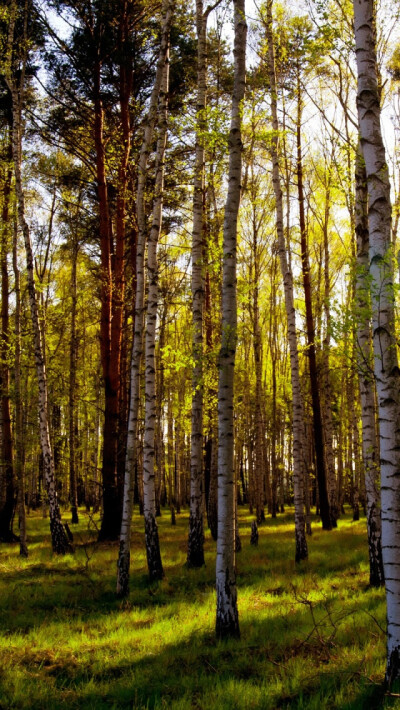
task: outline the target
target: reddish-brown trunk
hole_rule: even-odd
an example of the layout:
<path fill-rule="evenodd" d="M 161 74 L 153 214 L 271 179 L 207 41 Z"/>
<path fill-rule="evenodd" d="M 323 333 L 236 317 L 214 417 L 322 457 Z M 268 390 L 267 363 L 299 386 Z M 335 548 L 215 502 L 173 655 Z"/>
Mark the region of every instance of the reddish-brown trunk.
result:
<path fill-rule="evenodd" d="M 105 151 L 103 130 L 104 114 L 100 88 L 101 62 L 98 58 L 95 69 L 94 132 L 96 155 L 96 166 L 97 188 L 99 207 L 99 221 L 101 264 L 101 300 L 100 345 L 102 370 L 105 392 L 105 411 L 104 416 L 102 473 L 103 487 L 103 517 L 99 536 L 99 540 L 112 540 L 118 538 L 121 519 L 121 515 L 118 497 L 116 474 L 119 374 L 115 368 L 116 360 L 111 361 L 112 284 L 111 242 L 108 195 L 106 178 Z"/>
<path fill-rule="evenodd" d="M 125 446 L 121 440 L 121 434 L 126 432 L 126 405 L 125 400 L 126 390 L 124 374 L 126 373 L 123 355 L 126 355 L 126 343 L 122 344 L 125 295 L 125 262 L 124 258 L 126 221 L 126 196 L 128 173 L 128 163 L 131 149 L 129 103 L 132 87 L 132 69 L 127 50 L 129 27 L 127 7 L 127 0 L 122 3 L 122 8 L 119 29 L 119 44 L 121 51 L 121 60 L 119 74 L 120 113 L 122 142 L 121 149 L 121 157 L 118 170 L 118 179 L 116 205 L 116 229 L 115 252 L 112 258 L 113 282 L 110 361 L 110 372 L 115 374 L 116 380 L 114 384 L 117 393 L 118 411 L 118 452 L 124 453 Z M 122 502 L 124 471 L 124 457 L 117 454 L 117 472 L 118 497 Z"/>

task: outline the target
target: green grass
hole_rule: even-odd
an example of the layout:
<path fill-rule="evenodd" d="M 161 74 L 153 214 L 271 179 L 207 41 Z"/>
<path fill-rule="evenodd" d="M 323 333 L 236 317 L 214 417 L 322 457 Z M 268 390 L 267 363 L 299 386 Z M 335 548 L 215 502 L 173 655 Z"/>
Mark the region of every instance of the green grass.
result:
<path fill-rule="evenodd" d="M 115 598 L 116 561 L 118 545 L 95 544 L 95 532 L 83 510 L 75 533 L 76 553 L 63 558 L 52 555 L 48 523 L 36 514 L 28 517 L 30 559 L 20 560 L 17 545 L 0 545 L 0 707 L 39 709 L 77 708 L 98 710 L 102 708 L 235 710 L 291 708 L 325 709 L 400 708 L 400 700 L 384 695 L 381 684 L 385 663 L 385 607 L 383 590 L 369 589 L 365 520 L 354 523 L 345 515 L 336 531 L 325 533 L 314 523 L 314 533 L 309 542 L 309 561 L 296 567 L 293 561 L 294 551 L 292 511 L 261 527 L 258 549 L 249 545 L 251 518 L 244 509 L 239 516 L 243 549 L 238 556 L 238 592 L 241 641 L 216 642 L 214 634 L 215 610 L 214 578 L 215 544 L 206 533 L 206 566 L 199 571 L 185 568 L 188 513 L 177 516 L 177 526 L 172 528 L 168 512 L 158 521 L 166 579 L 158 585 L 148 586 L 141 520 L 137 514 L 134 519 L 131 589 L 130 598 L 122 603 Z"/>

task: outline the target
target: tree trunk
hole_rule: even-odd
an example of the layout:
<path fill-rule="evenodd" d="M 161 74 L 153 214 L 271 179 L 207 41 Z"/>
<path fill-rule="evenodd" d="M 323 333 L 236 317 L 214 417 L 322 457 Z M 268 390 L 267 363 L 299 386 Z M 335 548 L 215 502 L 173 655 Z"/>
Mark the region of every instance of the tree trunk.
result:
<path fill-rule="evenodd" d="M 197 112 L 195 164 L 194 171 L 193 218 L 192 241 L 192 274 L 191 278 L 193 331 L 192 346 L 193 361 L 191 429 L 191 473 L 189 529 L 187 563 L 189 567 L 200 567 L 204 565 L 203 496 L 204 477 L 203 470 L 203 323 L 204 287 L 204 184 L 205 162 L 206 102 L 206 40 L 208 13 L 203 14 L 203 0 L 196 0 L 197 54 L 197 93 L 196 106 Z"/>
<path fill-rule="evenodd" d="M 7 542 L 17 541 L 12 529 L 15 506 L 15 487 L 13 465 L 13 454 L 10 409 L 9 384 L 9 284 L 7 257 L 7 245 L 10 222 L 9 221 L 9 210 L 12 172 L 11 167 L 7 167 L 6 172 L 3 193 L 3 198 L 0 261 L 1 273 L 1 326 L 0 349 L 0 381 L 1 403 L 1 464 L 0 480 L 2 485 L 0 515 L 0 541 Z M 11 154 L 11 144 L 9 152 Z"/>
<path fill-rule="evenodd" d="M 254 285 L 253 290 L 253 346 L 255 365 L 255 375 L 256 379 L 255 388 L 255 471 L 256 513 L 257 523 L 259 524 L 265 521 L 264 494 L 265 469 L 264 452 L 263 448 L 264 432 L 262 379 L 262 343 L 259 308 L 259 269 L 257 249 L 257 233 L 254 227 L 253 232 Z"/>
<path fill-rule="evenodd" d="M 126 208 L 129 160 L 131 151 L 131 137 L 130 104 L 133 82 L 133 74 L 131 52 L 131 42 L 129 22 L 129 8 L 132 4 L 131 0 L 121 0 L 118 33 L 120 59 L 119 72 L 120 132 L 121 153 L 118 166 L 118 184 L 116 200 L 116 210 L 115 249 L 112 255 L 112 266 L 113 280 L 111 326 L 110 361 L 110 371 L 118 376 L 117 394 L 118 404 L 116 428 L 116 472 L 118 505 L 121 506 L 123 494 L 124 460 L 121 465 L 119 452 L 125 448 L 125 442 L 121 440 L 126 433 L 126 410 L 124 406 L 126 384 L 123 354 L 125 343 L 123 330 L 125 307 L 125 259 L 124 255 L 126 238 Z M 117 538 L 120 533 L 120 517 L 117 534 Z"/>
<path fill-rule="evenodd" d="M 304 431 L 304 409 L 301 391 L 295 308 L 292 270 L 288 261 L 285 241 L 283 221 L 283 201 L 278 154 L 279 144 L 279 126 L 277 108 L 277 90 L 276 83 L 272 20 L 272 0 L 268 0 L 267 5 L 267 29 L 269 73 L 271 92 L 271 109 L 274 135 L 271 143 L 272 175 L 275 198 L 277 239 L 281 270 L 284 286 L 285 302 L 291 369 L 292 401 L 293 453 L 293 476 L 295 519 L 295 559 L 297 563 L 303 559 L 307 559 L 308 553 L 305 531 L 304 492 L 304 479 L 306 474 L 304 463 L 305 442 Z"/>
<path fill-rule="evenodd" d="M 370 571 L 370 585 L 376 587 L 383 586 L 384 580 L 381 540 L 381 514 L 379 492 L 379 455 L 376 410 L 375 383 L 373 373 L 373 353 L 370 328 L 370 311 L 371 307 L 368 280 L 369 258 L 368 201 L 368 194 L 364 160 L 359 147 L 356 159 L 356 203 L 355 207 L 356 223 L 357 253 L 356 281 L 355 285 L 357 334 L 356 356 L 361 404 L 362 434 L 362 448 L 365 482 Z"/>
<path fill-rule="evenodd" d="M 22 113 L 24 98 L 24 92 L 25 70 L 27 58 L 26 54 L 22 61 L 23 68 L 19 77 L 19 84 L 17 85 L 11 66 L 6 70 L 6 80 L 12 96 L 12 112 L 13 116 L 12 137 L 12 149 L 15 177 L 15 187 L 17 200 L 19 224 L 23 234 L 25 246 L 28 284 L 28 291 L 33 331 L 35 360 L 38 382 L 38 399 L 40 440 L 44 469 L 44 473 L 49 505 L 51 534 L 53 551 L 59 554 L 64 554 L 72 549 L 65 530 L 62 523 L 56 489 L 53 454 L 50 440 L 48 414 L 48 397 L 47 376 L 44 357 L 44 347 L 40 326 L 34 274 L 34 265 L 29 226 L 25 217 L 25 198 L 21 175 L 22 141 L 23 132 Z M 11 59 L 16 13 L 16 5 L 13 1 L 11 8 L 11 16 L 9 28 L 9 50 L 8 55 Z M 27 31 L 27 17 L 25 11 L 24 20 L 24 34 L 26 39 Z"/>
<path fill-rule="evenodd" d="M 158 243 L 161 231 L 164 182 L 164 162 L 167 134 L 168 87 L 169 81 L 169 55 L 167 50 L 165 58 L 163 77 L 159 98 L 159 112 L 155 188 L 152 219 L 152 223 L 148 240 L 148 256 L 147 260 L 148 288 L 145 339 L 145 425 L 144 436 L 143 469 L 144 513 L 147 560 L 150 581 L 161 580 L 164 574 L 161 559 L 156 518 L 154 461 L 155 457 L 155 430 L 157 417 L 156 412 L 156 386 L 155 343 L 158 299 L 158 272 L 157 251 Z"/>
<path fill-rule="evenodd" d="M 300 80 L 298 76 L 297 97 L 297 118 L 296 131 L 297 153 L 297 179 L 300 227 L 302 270 L 306 312 L 306 325 L 311 392 L 313 416 L 315 453 L 316 457 L 316 469 L 318 485 L 320 512 L 323 530 L 332 530 L 331 514 L 328 495 L 327 478 L 325 459 L 324 437 L 316 358 L 315 335 L 315 329 L 312 305 L 310 270 L 304 204 L 303 175 L 301 138 L 301 120 L 302 106 Z"/>
<path fill-rule="evenodd" d="M 101 263 L 101 292 L 100 345 L 103 381 L 105 394 L 103 436 L 102 480 L 103 484 L 103 513 L 101 526 L 99 534 L 99 540 L 115 540 L 118 536 L 120 521 L 120 515 L 116 477 L 117 451 L 117 436 L 119 372 L 111 371 L 111 330 L 112 308 L 112 275 L 110 222 L 108 192 L 106 174 L 104 135 L 104 112 L 101 91 L 101 60 L 97 57 L 94 80 L 95 89 L 94 112 L 94 134 L 96 154 L 96 167 L 97 189 L 99 208 L 99 220 Z"/>
<path fill-rule="evenodd" d="M 76 386 L 76 376 L 77 358 L 78 342 L 76 328 L 77 288 L 77 260 L 79 247 L 75 235 L 72 250 L 71 281 L 71 323 L 70 346 L 70 368 L 68 409 L 69 413 L 69 468 L 70 488 L 71 522 L 77 525 L 79 521 L 78 512 L 77 477 L 75 455 L 75 408 Z"/>
<path fill-rule="evenodd" d="M 123 509 L 118 563 L 117 592 L 118 596 L 127 596 L 129 589 L 130 544 L 132 509 L 133 505 L 134 473 L 138 451 L 138 420 L 140 397 L 140 370 L 142 354 L 143 317 L 144 311 L 144 257 L 146 237 L 145 193 L 146 185 L 148 160 L 153 138 L 154 128 L 157 117 L 157 106 L 169 44 L 169 34 L 174 4 L 173 0 L 164 0 L 162 8 L 162 19 L 161 42 L 154 83 L 150 99 L 149 110 L 145 126 L 143 140 L 138 163 L 138 182 L 136 202 L 138 229 L 136 261 L 136 289 L 133 346 L 132 347 L 130 379 L 131 383 L 128 424 L 128 431 L 124 487 Z"/>
<path fill-rule="evenodd" d="M 235 484 L 233 448 L 234 443 L 233 406 L 235 358 L 237 335 L 236 265 L 237 222 L 241 190 L 242 143 L 241 138 L 241 123 L 242 103 L 245 91 L 245 60 L 247 27 L 245 17 L 244 0 L 234 0 L 234 24 L 235 28 L 234 49 L 234 79 L 229 140 L 229 159 L 228 192 L 225 208 L 223 235 L 222 331 L 219 364 L 218 417 L 219 428 L 218 441 L 218 532 L 216 570 L 217 607 L 216 618 L 216 633 L 218 638 L 240 637 L 237 605 L 235 554 Z"/>
<path fill-rule="evenodd" d="M 329 233 L 331 189 L 331 175 L 326 175 L 325 204 L 323 227 L 324 249 L 324 296 L 325 330 L 322 355 L 323 367 L 322 379 L 323 391 L 323 421 L 326 467 L 329 502 L 332 528 L 336 528 L 339 516 L 333 447 L 332 395 L 330 363 L 331 312 L 330 307 L 331 291 L 330 268 Z"/>
<path fill-rule="evenodd" d="M 373 342 L 374 346 L 374 368 L 378 400 L 381 482 L 382 550 L 387 604 L 387 657 L 386 680 L 389 686 L 400 677 L 400 527 L 398 523 L 400 516 L 400 434 L 399 371 L 395 327 L 393 269 L 391 245 L 391 218 L 390 187 L 380 124 L 380 99 L 377 76 L 374 24 L 375 17 L 373 0 L 356 0 L 354 4 L 354 23 L 358 77 L 357 103 L 361 145 L 365 163 L 368 191 L 369 252 Z"/>
<path fill-rule="evenodd" d="M 20 274 L 17 261 L 17 225 L 15 223 L 13 233 L 13 263 L 15 298 L 14 331 L 15 339 L 14 364 L 14 395 L 15 417 L 15 471 L 18 488 L 18 500 L 17 502 L 18 508 L 20 543 L 20 555 L 24 557 L 28 557 L 28 552 L 26 534 L 25 493 L 23 442 L 23 415 L 21 393 L 21 303 Z"/>

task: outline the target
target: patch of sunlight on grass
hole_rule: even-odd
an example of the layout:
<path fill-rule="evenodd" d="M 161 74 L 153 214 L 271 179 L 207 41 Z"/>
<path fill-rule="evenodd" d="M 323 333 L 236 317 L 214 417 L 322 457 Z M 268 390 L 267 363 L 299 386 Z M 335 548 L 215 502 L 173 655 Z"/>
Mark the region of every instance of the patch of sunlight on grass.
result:
<path fill-rule="evenodd" d="M 148 584 L 142 520 L 136 512 L 133 523 L 131 590 L 128 600 L 120 601 L 115 595 L 117 544 L 98 544 L 95 539 L 98 522 L 81 511 L 79 526 L 74 526 L 75 554 L 61 557 L 52 555 L 47 521 L 33 513 L 28 516 L 29 560 L 20 560 L 17 545 L 0 545 L 0 707 L 46 710 L 80 709 L 190 710 L 234 710 L 290 708 L 314 710 L 400 707 L 397 698 L 384 698 L 382 691 L 385 651 L 385 608 L 383 591 L 368 588 L 368 557 L 365 519 L 353 524 L 349 514 L 339 521 L 338 529 L 326 534 L 315 521 L 309 544 L 309 560 L 296 567 L 294 560 L 293 510 L 259 526 L 259 547 L 250 546 L 251 515 L 246 510 L 239 510 L 239 526 L 243 548 L 237 559 L 241 640 L 220 643 L 215 640 L 215 544 L 207 530 L 205 540 L 206 566 L 199 570 L 185 568 L 188 510 L 177 516 L 177 525 L 172 527 L 168 511 L 158 521 L 162 555 L 166 578 L 158 584 Z"/>

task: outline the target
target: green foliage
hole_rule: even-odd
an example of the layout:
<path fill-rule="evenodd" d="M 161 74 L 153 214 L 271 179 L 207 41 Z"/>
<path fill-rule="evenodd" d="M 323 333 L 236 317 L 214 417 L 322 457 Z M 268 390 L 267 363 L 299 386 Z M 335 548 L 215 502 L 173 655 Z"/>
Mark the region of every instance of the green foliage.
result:
<path fill-rule="evenodd" d="M 168 515 L 160 518 L 160 535 L 166 578 L 161 584 L 148 587 L 141 518 L 134 516 L 131 591 L 129 599 L 122 603 L 115 598 L 115 545 L 100 546 L 94 542 L 95 531 L 82 510 L 75 555 L 62 558 L 52 557 L 47 522 L 35 515 L 28 518 L 30 558 L 23 562 L 17 555 L 16 546 L 4 545 L 0 548 L 1 579 L 0 700 L 2 707 L 43 710 L 120 708 L 188 710 L 195 707 L 209 710 L 299 708 L 356 710 L 367 707 L 399 707 L 397 699 L 385 698 L 380 684 L 383 677 L 385 649 L 384 590 L 368 589 L 368 558 L 365 520 L 353 524 L 346 515 L 335 533 L 324 533 L 315 527 L 310 542 L 310 561 L 297 567 L 293 564 L 293 512 L 262 525 L 257 549 L 249 545 L 251 517 L 241 509 L 239 519 L 243 548 L 238 557 L 238 587 L 242 640 L 217 644 L 214 634 L 215 607 L 214 588 L 215 546 L 206 532 L 206 567 L 196 571 L 185 568 L 187 513 L 178 517 L 177 526 L 171 528 Z"/>

